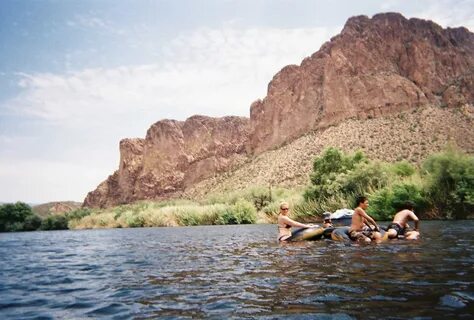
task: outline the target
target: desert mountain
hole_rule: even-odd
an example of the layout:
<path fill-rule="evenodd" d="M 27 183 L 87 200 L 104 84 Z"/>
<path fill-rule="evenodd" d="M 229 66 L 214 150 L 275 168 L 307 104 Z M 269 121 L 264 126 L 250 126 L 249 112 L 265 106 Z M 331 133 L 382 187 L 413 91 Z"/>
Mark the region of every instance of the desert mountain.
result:
<path fill-rule="evenodd" d="M 80 208 L 82 204 L 80 202 L 66 201 L 59 202 L 51 202 L 33 206 L 32 209 L 33 212 L 43 218 L 52 215 L 60 215 Z"/>
<path fill-rule="evenodd" d="M 327 146 L 338 146 L 345 150 L 363 149 L 373 158 L 388 160 L 406 159 L 416 162 L 448 141 L 454 142 L 469 152 L 474 152 L 474 134 L 472 128 L 474 101 L 474 35 L 465 28 L 443 28 L 433 22 L 419 19 L 407 19 L 396 13 L 377 14 L 371 18 L 360 16 L 350 18 L 341 32 L 300 64 L 287 66 L 275 75 L 269 85 L 266 97 L 253 103 L 250 108 L 250 119 L 239 117 L 212 118 L 201 116 L 193 116 L 185 121 L 163 120 L 152 125 L 144 139 L 126 139 L 120 142 L 120 168 L 86 197 L 84 206 L 103 207 L 145 199 L 157 199 L 184 195 L 197 196 L 215 190 L 223 190 L 257 184 L 282 184 L 301 185 L 306 183 L 312 158 Z"/>

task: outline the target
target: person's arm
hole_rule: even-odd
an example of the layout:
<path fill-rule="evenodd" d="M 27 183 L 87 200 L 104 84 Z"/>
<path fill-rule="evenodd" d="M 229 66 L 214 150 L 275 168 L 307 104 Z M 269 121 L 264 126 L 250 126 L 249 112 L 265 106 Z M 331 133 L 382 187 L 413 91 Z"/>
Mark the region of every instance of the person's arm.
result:
<path fill-rule="evenodd" d="M 292 218 L 287 217 L 283 217 L 282 219 L 286 224 L 291 226 L 293 227 L 308 228 L 312 226 L 305 224 L 304 224 L 291 219 Z"/>
<path fill-rule="evenodd" d="M 375 226 L 375 230 L 378 231 L 379 231 L 379 228 L 377 224 L 373 218 L 372 218 L 366 213 L 362 210 L 360 210 L 360 215 L 366 220 L 364 220 L 366 224 L 367 225 L 372 229 L 368 222 Z"/>
<path fill-rule="evenodd" d="M 419 218 L 412 212 L 410 213 L 410 217 L 414 222 L 415 226 L 414 229 L 415 231 L 419 231 Z"/>

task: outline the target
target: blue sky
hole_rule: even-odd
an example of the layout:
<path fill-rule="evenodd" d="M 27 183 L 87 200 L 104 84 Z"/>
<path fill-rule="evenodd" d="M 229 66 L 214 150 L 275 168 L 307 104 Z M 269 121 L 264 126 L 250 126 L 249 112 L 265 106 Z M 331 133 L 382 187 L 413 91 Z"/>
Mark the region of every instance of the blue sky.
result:
<path fill-rule="evenodd" d="M 41 1 L 1 0 L 0 5 L 0 202 L 22 201 L 36 203 L 63 200 L 82 201 L 86 195 L 118 168 L 119 156 L 118 144 L 121 139 L 129 137 L 143 137 L 151 124 L 165 118 L 183 120 L 196 113 L 212 116 L 235 115 L 249 116 L 250 103 L 265 96 L 268 83 L 274 74 L 287 64 L 298 64 L 341 30 L 346 20 L 355 15 L 394 11 L 409 17 L 429 18 L 444 27 L 465 26 L 474 31 L 474 0 L 460 1 L 307 1 L 300 0 L 206 1 L 111 1 L 57 0 Z"/>

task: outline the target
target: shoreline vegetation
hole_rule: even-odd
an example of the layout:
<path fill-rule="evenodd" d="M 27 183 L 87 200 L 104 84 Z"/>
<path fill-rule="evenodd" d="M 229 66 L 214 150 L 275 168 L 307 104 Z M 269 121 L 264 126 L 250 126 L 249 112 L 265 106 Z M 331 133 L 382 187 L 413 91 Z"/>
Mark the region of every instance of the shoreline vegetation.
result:
<path fill-rule="evenodd" d="M 109 228 L 159 227 L 238 224 L 275 223 L 278 215 L 278 206 L 281 201 L 289 202 L 292 208 L 292 217 L 302 222 L 311 222 L 320 221 L 323 212 L 346 208 L 353 208 L 354 199 L 359 195 L 367 195 L 371 204 L 367 212 L 377 220 L 390 220 L 403 203 L 409 200 L 415 204 L 415 211 L 421 219 L 466 219 L 474 217 L 474 156 L 467 154 L 453 146 L 447 146 L 444 151 L 430 155 L 420 166 L 415 166 L 406 161 L 392 163 L 370 160 L 361 151 L 347 154 L 335 148 L 328 148 L 313 161 L 313 172 L 309 173 L 310 183 L 306 188 L 295 189 L 267 186 L 258 186 L 223 194 L 212 194 L 199 201 L 182 199 L 156 202 L 150 201 L 142 201 L 105 209 L 80 208 L 64 214 L 56 214 L 42 218 L 34 213 L 26 203 L 4 204 L 0 206 L 0 232 L 19 231 L 77 229 Z"/>

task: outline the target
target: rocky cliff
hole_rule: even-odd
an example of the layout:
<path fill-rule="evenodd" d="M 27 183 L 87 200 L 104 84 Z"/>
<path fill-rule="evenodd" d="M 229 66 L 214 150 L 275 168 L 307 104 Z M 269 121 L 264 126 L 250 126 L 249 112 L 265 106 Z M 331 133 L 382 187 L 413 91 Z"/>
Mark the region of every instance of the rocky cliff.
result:
<path fill-rule="evenodd" d="M 120 142 L 120 162 L 119 169 L 93 191 L 88 194 L 84 202 L 84 206 L 91 207 L 104 207 L 131 202 L 142 199 L 157 199 L 180 195 L 187 187 L 221 172 L 234 167 L 243 162 L 247 156 L 246 148 L 249 138 L 249 119 L 241 117 L 233 117 L 215 118 L 200 116 L 193 116 L 185 121 L 165 120 L 159 121 L 152 125 L 147 132 L 145 139 L 125 139 Z"/>
<path fill-rule="evenodd" d="M 411 109 L 426 105 L 455 107 L 474 102 L 474 34 L 464 28 L 444 29 L 432 22 L 418 19 L 407 19 L 398 13 L 377 14 L 371 19 L 365 16 L 352 17 L 348 20 L 341 33 L 323 45 L 319 51 L 304 60 L 300 66 L 287 66 L 280 71 L 269 84 L 267 97 L 251 104 L 251 151 L 257 153 L 271 149 L 313 130 L 324 128 L 350 118 L 370 118 Z"/>
<path fill-rule="evenodd" d="M 365 16 L 352 17 L 348 20 L 341 33 L 323 45 L 319 51 L 302 61 L 301 65 L 286 66 L 270 82 L 266 98 L 252 103 L 250 110 L 250 119 L 236 117 L 214 118 L 195 116 L 183 122 L 168 120 L 159 121 L 150 128 L 145 139 L 125 139 L 120 144 L 121 159 L 119 169 L 85 198 L 84 206 L 102 207 L 131 202 L 140 199 L 156 199 L 180 195 L 187 190 L 191 190 L 199 183 L 234 168 L 262 153 L 279 147 L 309 133 L 317 132 L 345 122 L 384 117 L 411 110 L 431 110 L 425 107 L 471 110 L 474 103 L 474 34 L 464 28 L 444 29 L 432 22 L 418 19 L 407 19 L 396 13 L 377 14 L 371 19 Z M 462 135 L 472 135 L 472 130 L 466 130 Z M 392 131 L 391 136 L 401 134 Z M 464 117 L 467 123 L 472 119 Z M 362 125 L 356 121 L 353 125 Z"/>

